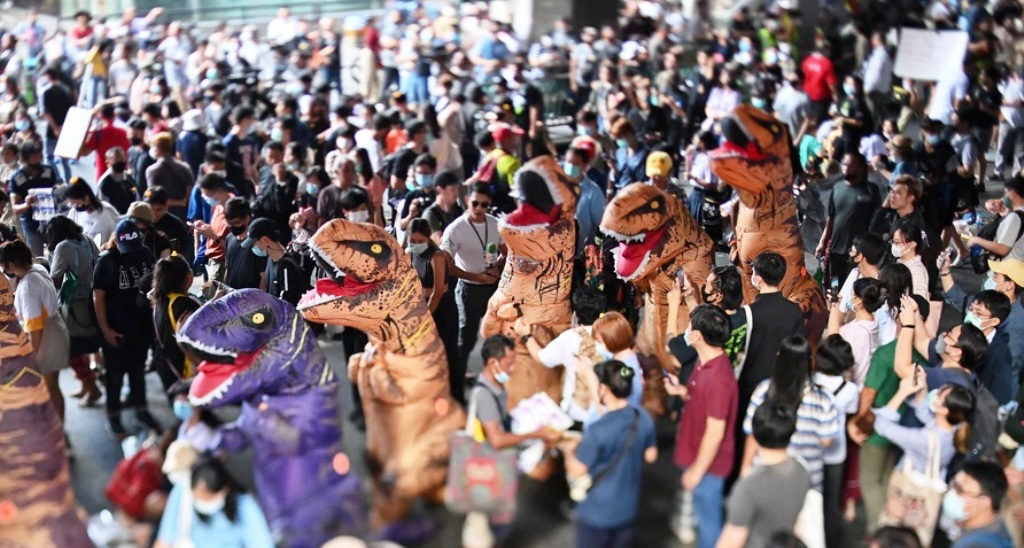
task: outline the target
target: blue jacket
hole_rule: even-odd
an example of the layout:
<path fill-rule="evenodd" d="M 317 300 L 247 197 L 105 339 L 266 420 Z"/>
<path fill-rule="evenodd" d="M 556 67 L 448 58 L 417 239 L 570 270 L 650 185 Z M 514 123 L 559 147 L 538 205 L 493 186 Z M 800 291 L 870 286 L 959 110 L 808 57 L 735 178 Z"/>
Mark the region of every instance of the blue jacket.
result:
<path fill-rule="evenodd" d="M 604 194 L 598 185 L 585 176 L 580 183 L 581 192 L 577 205 L 575 218 L 577 222 L 577 254 L 587 245 L 594 242 L 596 231 L 601 221 L 605 207 Z"/>

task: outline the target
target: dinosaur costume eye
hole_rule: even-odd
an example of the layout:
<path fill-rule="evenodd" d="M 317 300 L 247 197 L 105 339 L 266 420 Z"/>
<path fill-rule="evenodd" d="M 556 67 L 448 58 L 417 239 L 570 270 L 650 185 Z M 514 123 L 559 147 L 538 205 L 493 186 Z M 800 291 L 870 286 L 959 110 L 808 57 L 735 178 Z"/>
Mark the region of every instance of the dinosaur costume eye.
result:
<path fill-rule="evenodd" d="M 269 310 L 264 308 L 264 309 L 256 311 L 249 315 L 243 315 L 239 318 L 243 324 L 254 328 L 263 329 L 268 327 L 271 325 L 268 320 L 272 319 L 272 314 Z"/>
<path fill-rule="evenodd" d="M 257 313 L 252 316 L 252 322 L 256 325 L 262 325 L 265 320 L 265 316 L 261 313 Z"/>
<path fill-rule="evenodd" d="M 390 260 L 392 251 L 387 242 L 378 240 L 372 241 L 366 241 L 350 240 L 342 243 L 347 247 L 354 251 L 370 257 L 375 261 L 383 264 Z"/>
<path fill-rule="evenodd" d="M 640 215 L 650 213 L 659 213 L 665 209 L 665 198 L 662 196 L 658 196 L 648 202 L 632 211 L 631 214 Z"/>
<path fill-rule="evenodd" d="M 371 252 L 375 254 L 380 254 L 382 250 L 382 246 L 379 244 L 373 244 L 370 248 Z"/>

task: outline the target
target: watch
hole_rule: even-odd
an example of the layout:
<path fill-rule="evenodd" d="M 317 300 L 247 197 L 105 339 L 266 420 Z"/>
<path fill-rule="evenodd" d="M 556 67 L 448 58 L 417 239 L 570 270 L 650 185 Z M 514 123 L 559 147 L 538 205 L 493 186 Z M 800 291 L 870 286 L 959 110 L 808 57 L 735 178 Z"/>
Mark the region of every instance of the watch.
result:
<path fill-rule="evenodd" d="M 520 344 L 524 345 L 525 346 L 528 340 L 532 338 L 532 334 L 527 334 L 522 336 L 521 336 L 519 340 Z"/>

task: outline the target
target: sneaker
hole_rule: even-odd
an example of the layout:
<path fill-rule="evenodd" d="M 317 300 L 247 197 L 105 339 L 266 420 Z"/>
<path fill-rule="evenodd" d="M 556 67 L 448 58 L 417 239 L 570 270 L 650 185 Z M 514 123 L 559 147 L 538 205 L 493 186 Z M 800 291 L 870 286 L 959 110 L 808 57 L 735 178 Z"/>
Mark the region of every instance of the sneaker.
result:
<path fill-rule="evenodd" d="M 120 417 L 114 416 L 110 416 L 108 420 L 109 427 L 113 435 L 119 440 L 123 440 L 127 437 L 127 433 L 122 424 Z"/>
<path fill-rule="evenodd" d="M 160 425 L 148 411 L 148 410 L 143 409 L 136 412 L 136 419 L 141 423 L 153 430 L 158 432 L 162 431 L 162 427 Z"/>

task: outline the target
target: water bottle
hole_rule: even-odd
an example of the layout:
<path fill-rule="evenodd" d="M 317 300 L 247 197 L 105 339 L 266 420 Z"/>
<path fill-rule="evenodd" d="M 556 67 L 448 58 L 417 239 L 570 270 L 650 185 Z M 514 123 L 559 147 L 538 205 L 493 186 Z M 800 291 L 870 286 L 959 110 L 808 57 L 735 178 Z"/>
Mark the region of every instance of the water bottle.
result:
<path fill-rule="evenodd" d="M 673 528 L 676 536 L 682 543 L 688 545 L 692 544 L 696 541 L 694 512 L 693 511 L 693 494 L 691 491 L 683 490 L 680 495 L 679 513 Z"/>

